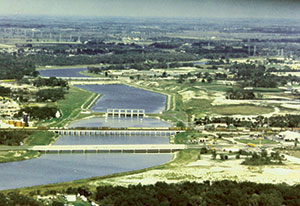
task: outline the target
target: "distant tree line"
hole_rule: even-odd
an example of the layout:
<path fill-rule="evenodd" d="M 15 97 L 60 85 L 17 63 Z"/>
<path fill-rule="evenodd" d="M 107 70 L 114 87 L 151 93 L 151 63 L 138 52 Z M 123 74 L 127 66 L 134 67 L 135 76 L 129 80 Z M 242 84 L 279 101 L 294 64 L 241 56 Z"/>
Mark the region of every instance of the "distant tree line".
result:
<path fill-rule="evenodd" d="M 101 64 L 99 63 L 108 64 L 128 64 L 141 63 L 146 61 L 157 62 L 164 62 L 187 61 L 191 61 L 199 59 L 196 55 L 177 52 L 165 52 L 157 51 L 155 52 L 127 52 L 120 54 L 92 55 L 94 56 L 86 55 L 79 55 L 71 56 L 63 54 L 58 55 L 50 54 L 40 54 L 19 56 L 19 59 L 23 61 L 28 61 L 33 62 L 37 65 L 58 65 L 62 66 L 69 65 L 95 64 Z"/>
<path fill-rule="evenodd" d="M 277 76 L 273 74 L 271 74 L 272 70 L 269 70 L 263 65 L 248 64 L 244 63 L 238 64 L 237 63 L 228 68 L 230 69 L 230 73 L 235 75 L 234 76 L 235 80 L 240 81 L 242 81 L 240 83 L 242 87 L 256 87 L 271 88 L 275 88 L 278 86 L 287 84 L 289 82 L 300 82 L 300 78 L 295 76 Z"/>
<path fill-rule="evenodd" d="M 253 119 L 241 118 L 235 118 L 226 116 L 222 117 L 212 117 L 206 116 L 202 118 L 195 119 L 195 124 L 200 125 L 205 125 L 215 123 L 225 123 L 228 125 L 226 126 L 232 125 L 238 127 L 258 128 L 267 125 L 271 127 L 292 128 L 300 127 L 300 115 L 294 114 L 287 114 L 285 115 L 273 116 L 269 117 L 259 116 Z"/>
<path fill-rule="evenodd" d="M 35 65 L 32 61 L 28 59 L 20 58 L 14 55 L 4 54 L 0 54 L 0 79 L 15 79 L 19 80 L 23 78 L 25 75 L 28 76 L 34 76 L 34 77 L 38 76 L 39 72 L 35 70 Z"/>

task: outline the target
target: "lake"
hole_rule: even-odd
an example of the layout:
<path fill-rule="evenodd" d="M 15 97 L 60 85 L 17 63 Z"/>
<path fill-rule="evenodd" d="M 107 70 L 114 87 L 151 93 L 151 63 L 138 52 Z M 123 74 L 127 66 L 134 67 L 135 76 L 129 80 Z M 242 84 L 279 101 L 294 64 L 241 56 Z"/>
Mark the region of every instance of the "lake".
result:
<path fill-rule="evenodd" d="M 92 111 L 97 112 L 106 112 L 106 108 L 121 109 L 145 109 L 145 113 L 157 113 L 162 112 L 165 108 L 166 96 L 161 94 L 124 85 L 118 84 L 109 84 L 105 85 L 77 85 L 75 86 L 92 92 L 99 93 L 103 95 L 96 103 L 91 109 Z"/>
<path fill-rule="evenodd" d="M 87 70 L 87 68 L 66 68 L 64 69 L 55 69 L 39 70 L 40 76 L 45 77 L 88 77 L 79 73 Z"/>

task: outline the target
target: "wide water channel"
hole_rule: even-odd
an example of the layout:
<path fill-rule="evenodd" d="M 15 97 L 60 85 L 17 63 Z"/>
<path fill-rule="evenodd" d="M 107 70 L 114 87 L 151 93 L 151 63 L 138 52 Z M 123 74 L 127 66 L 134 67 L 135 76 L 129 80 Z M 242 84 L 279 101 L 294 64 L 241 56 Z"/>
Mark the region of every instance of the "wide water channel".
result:
<path fill-rule="evenodd" d="M 38 158 L 34 159 L 17 162 L 5 163 L 0 164 L 0 190 L 30 186 L 69 181 L 97 176 L 102 176 L 110 174 L 140 169 L 162 164 L 171 160 L 172 154 L 119 154 L 115 153 L 111 154 L 100 154 L 90 153 L 84 154 L 80 153 L 66 154 L 45 154 Z M 162 111 L 166 100 L 165 96 L 134 88 L 123 85 L 86 85 L 80 87 L 94 92 L 98 92 L 104 95 L 96 102 L 93 108 L 96 111 L 103 111 L 107 108 L 144 108 L 149 113 L 153 113 Z M 61 145 L 111 144 L 169 144 L 169 137 L 165 136 L 126 136 L 63 136 L 54 144 Z M 156 119 L 144 118 L 91 118 L 70 123 L 69 127 L 89 126 L 94 127 L 100 126 L 117 127 L 162 127 L 171 126 L 167 123 Z M 122 97 L 120 102 L 117 97 Z M 136 102 L 131 100 L 136 98 Z M 126 95 L 123 94 L 126 90 Z"/>

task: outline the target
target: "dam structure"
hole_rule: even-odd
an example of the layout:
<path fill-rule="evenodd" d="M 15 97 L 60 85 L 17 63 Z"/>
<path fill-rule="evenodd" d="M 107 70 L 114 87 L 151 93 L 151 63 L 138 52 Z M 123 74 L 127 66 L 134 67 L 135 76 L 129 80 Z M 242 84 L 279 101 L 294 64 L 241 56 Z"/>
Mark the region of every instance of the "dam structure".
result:
<path fill-rule="evenodd" d="M 106 116 L 109 117 L 132 117 L 130 118 L 135 117 L 145 117 L 145 110 L 143 109 L 109 109 L 109 107 L 106 111 Z"/>

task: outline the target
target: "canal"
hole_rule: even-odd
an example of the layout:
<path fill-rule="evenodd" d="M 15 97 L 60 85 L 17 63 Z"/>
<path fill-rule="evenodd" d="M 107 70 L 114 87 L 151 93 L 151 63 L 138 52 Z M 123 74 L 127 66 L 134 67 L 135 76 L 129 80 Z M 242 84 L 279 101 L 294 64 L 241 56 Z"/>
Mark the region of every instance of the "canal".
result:
<path fill-rule="evenodd" d="M 0 164 L 0 190 L 24 187 L 45 184 L 56 183 L 112 174 L 146 168 L 166 163 L 171 160 L 172 154 L 99 154 L 89 153 L 85 154 L 79 153 L 74 154 L 45 154 L 38 158 L 34 159 L 17 162 L 4 163 Z M 166 97 L 160 94 L 155 93 L 122 85 L 81 85 L 80 88 L 99 93 L 103 95 L 92 108 L 93 111 L 103 111 L 107 108 L 143 108 L 149 113 L 162 112 L 165 106 Z M 63 136 L 54 144 L 61 145 L 110 144 L 168 144 L 170 138 L 163 136 L 86 136 Z M 83 126 L 90 127 L 101 126 L 114 127 L 166 127 L 171 126 L 167 123 L 156 119 L 146 118 L 93 118 L 72 122 L 68 127 L 74 127 Z M 53 70 L 57 75 L 58 70 Z M 50 72 L 49 76 L 53 76 Z"/>

